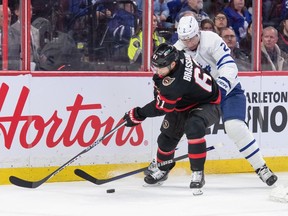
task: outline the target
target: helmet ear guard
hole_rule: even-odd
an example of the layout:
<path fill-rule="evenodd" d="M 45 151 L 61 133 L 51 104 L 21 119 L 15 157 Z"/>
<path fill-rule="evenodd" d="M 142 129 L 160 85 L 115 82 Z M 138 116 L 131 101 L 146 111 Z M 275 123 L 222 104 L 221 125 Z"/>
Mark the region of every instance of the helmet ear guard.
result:
<path fill-rule="evenodd" d="M 151 62 L 154 67 L 161 68 L 169 66 L 173 61 L 177 62 L 179 59 L 179 51 L 172 45 L 165 43 L 161 43 L 154 52 L 151 59 Z"/>
<path fill-rule="evenodd" d="M 192 16 L 185 16 L 181 18 L 178 25 L 177 31 L 179 39 L 183 40 L 187 40 L 192 38 L 197 35 L 199 35 L 199 26 L 197 20 Z"/>

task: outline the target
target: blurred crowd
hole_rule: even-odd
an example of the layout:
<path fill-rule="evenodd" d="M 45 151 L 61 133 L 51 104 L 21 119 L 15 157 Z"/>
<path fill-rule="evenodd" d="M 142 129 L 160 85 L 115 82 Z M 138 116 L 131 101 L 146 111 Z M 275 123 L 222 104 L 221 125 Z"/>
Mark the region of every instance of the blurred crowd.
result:
<path fill-rule="evenodd" d="M 139 0 L 31 0 L 32 5 L 31 34 L 31 69 L 36 70 L 114 70 L 124 71 L 131 70 L 141 70 L 143 38 L 142 25 L 142 17 L 145 1 Z M 232 55 L 236 61 L 240 71 L 250 71 L 252 59 L 252 8 L 253 0 L 154 0 L 153 26 L 153 50 L 163 42 L 174 43 L 178 40 L 177 27 L 180 18 L 185 14 L 189 13 L 195 16 L 202 31 L 213 31 L 220 35 L 231 50 Z M 288 0 L 262 0 L 262 35 L 261 39 L 262 63 L 262 70 L 280 71 L 288 69 Z M 21 14 L 19 8 L 19 0 L 10 0 L 9 5 L 9 42 L 8 46 L 9 54 L 9 70 L 21 70 L 20 60 L 21 46 L 19 18 Z M 3 9 L 1 4 L 0 9 L 0 33 L 2 36 Z"/>

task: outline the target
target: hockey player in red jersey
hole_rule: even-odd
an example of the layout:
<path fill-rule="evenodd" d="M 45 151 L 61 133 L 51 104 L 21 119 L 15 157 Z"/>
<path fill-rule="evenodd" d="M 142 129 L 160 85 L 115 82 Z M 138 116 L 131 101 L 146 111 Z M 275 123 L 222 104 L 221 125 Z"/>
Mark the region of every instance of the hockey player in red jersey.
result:
<path fill-rule="evenodd" d="M 220 115 L 220 107 L 221 95 L 216 81 L 197 64 L 191 57 L 182 51 L 178 51 L 174 46 L 163 43 L 155 51 L 151 59 L 152 68 L 155 73 L 153 77 L 155 98 L 149 103 L 142 108 L 136 107 L 131 110 L 122 118 L 127 121 L 126 126 L 131 127 L 139 124 L 148 117 L 153 117 L 165 115 L 161 128 L 161 132 L 158 138 L 157 162 L 161 162 L 170 160 L 174 158 L 175 149 L 184 133 L 188 141 L 188 153 L 192 175 L 192 179 L 189 188 L 198 190 L 197 195 L 202 193 L 201 189 L 205 183 L 204 176 L 204 166 L 206 158 L 206 147 L 205 134 L 206 128 L 219 121 Z M 143 180 L 148 184 L 159 184 L 166 180 L 170 171 L 176 163 L 172 163 L 158 168 L 152 173 L 146 176 Z"/>

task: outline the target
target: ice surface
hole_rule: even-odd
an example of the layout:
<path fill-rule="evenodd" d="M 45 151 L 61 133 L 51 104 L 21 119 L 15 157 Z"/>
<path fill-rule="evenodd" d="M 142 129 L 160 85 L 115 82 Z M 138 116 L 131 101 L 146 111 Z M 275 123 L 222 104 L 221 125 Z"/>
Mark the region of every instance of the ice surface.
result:
<path fill-rule="evenodd" d="M 261 216 L 288 216 L 288 203 L 282 203 L 273 201 L 269 199 L 269 194 L 274 187 L 268 187 L 253 173 L 244 174 L 206 175 L 206 184 L 203 190 L 204 194 L 201 196 L 193 196 L 189 188 L 190 176 L 186 175 L 177 175 L 172 173 L 164 184 L 158 187 L 143 187 L 144 182 L 142 174 L 101 185 L 95 185 L 89 182 L 46 183 L 35 189 L 22 188 L 12 185 L 8 185 L 0 186 L 0 216 L 99 216 L 162 216 Z M 277 173 L 279 178 L 278 185 L 288 185 L 288 173 Z M 106 189 L 116 189 L 115 193 L 106 193 Z"/>

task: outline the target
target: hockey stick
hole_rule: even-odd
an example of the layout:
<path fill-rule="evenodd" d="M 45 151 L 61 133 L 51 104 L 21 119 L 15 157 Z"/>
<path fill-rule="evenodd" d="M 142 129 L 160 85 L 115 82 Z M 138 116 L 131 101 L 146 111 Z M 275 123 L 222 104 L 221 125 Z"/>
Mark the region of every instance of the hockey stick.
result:
<path fill-rule="evenodd" d="M 88 181 L 97 185 L 101 185 L 104 184 L 117 180 L 134 175 L 141 172 L 145 171 L 148 167 L 149 166 L 145 167 L 128 172 L 120 175 L 105 179 L 98 179 L 94 177 L 86 172 L 80 169 L 75 169 L 74 172 L 76 175 Z M 171 160 L 165 161 L 162 162 L 157 164 L 158 167 L 161 167 L 165 165 L 170 164 L 177 161 L 184 159 L 188 157 L 188 154 L 186 154 L 175 158 Z M 205 149 L 208 151 L 215 149 L 215 146 L 210 146 Z"/>
<path fill-rule="evenodd" d="M 107 137 L 113 133 L 126 124 L 126 121 L 122 122 L 122 123 L 115 127 L 110 131 L 102 137 L 94 142 L 94 143 L 85 149 L 68 161 L 53 172 L 44 178 L 38 181 L 30 181 L 19 178 L 15 176 L 10 176 L 9 179 L 11 183 L 17 186 L 28 188 L 36 188 L 38 187 L 47 181 L 52 177 L 59 173 L 61 171 L 75 161 L 83 154 L 89 151 L 100 143 Z"/>

